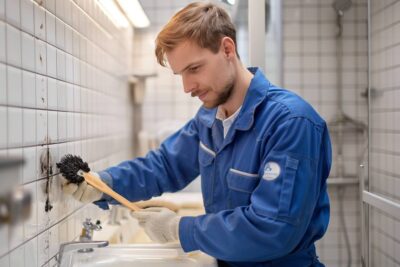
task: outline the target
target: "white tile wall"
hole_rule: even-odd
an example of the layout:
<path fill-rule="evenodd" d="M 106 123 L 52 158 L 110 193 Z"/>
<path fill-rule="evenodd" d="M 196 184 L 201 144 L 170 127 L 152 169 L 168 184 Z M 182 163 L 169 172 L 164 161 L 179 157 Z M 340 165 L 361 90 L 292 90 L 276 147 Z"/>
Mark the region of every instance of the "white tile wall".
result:
<path fill-rule="evenodd" d="M 31 72 L 26 71 L 22 71 L 22 105 L 25 107 L 32 108 L 36 108 L 36 85 L 35 74 Z"/>
<path fill-rule="evenodd" d="M 21 67 L 21 32 L 16 28 L 8 24 L 6 26 L 6 34 L 7 56 L 7 63 L 17 67 Z M 18 1 L 14 1 L 12 2 L 16 2 Z"/>
<path fill-rule="evenodd" d="M 28 33 L 32 35 L 34 34 L 34 6 L 32 1 L 30 0 L 21 0 L 21 28 L 23 31 Z"/>
<path fill-rule="evenodd" d="M 7 69 L 7 88 L 8 88 L 7 92 L 8 104 L 14 106 L 21 106 L 22 102 L 22 73 L 21 69 L 8 66 Z"/>
<path fill-rule="evenodd" d="M 400 11 L 400 1 L 370 1 L 371 49 L 371 82 L 370 87 L 377 92 L 371 99 L 370 113 L 371 119 L 370 151 L 369 188 L 372 192 L 397 202 L 400 202 L 400 169 L 398 163 L 400 159 L 400 130 L 398 122 L 400 118 L 400 112 L 398 105 L 400 98 L 400 79 L 398 74 L 400 61 L 399 53 L 400 49 L 400 19 L 398 15 Z M 400 248 L 400 221 L 391 215 L 372 207 L 369 218 L 370 222 L 371 264 L 375 266 L 400 266 L 400 256 L 398 252 Z"/>
<path fill-rule="evenodd" d="M 54 164 L 66 153 L 80 154 L 96 171 L 131 157 L 130 138 L 131 123 L 127 83 L 125 74 L 132 64 L 128 55 L 131 50 L 133 33 L 132 29 L 117 29 L 97 5 L 97 1 L 53 0 L 40 1 L 24 0 L 0 0 L 0 126 L 0 155 L 19 156 L 24 158 L 26 162 L 15 178 L 32 196 L 31 213 L 29 219 L 22 223 L 11 227 L 0 225 L 0 267 L 23 266 L 56 266 L 55 257 L 60 243 L 72 240 L 79 236 L 82 222 L 86 216 L 94 218 L 104 217 L 104 213 L 93 205 L 84 206 L 67 196 L 63 196 L 60 185 L 61 178 Z M 47 199 L 53 208 L 45 212 Z M 51 171 L 42 171 L 50 162 L 52 166 Z M 50 193 L 48 197 L 45 188 L 49 183 Z M 51 162 L 45 157 L 48 153 L 51 158 Z M 72 16 L 78 20 L 72 22 Z"/>
<path fill-rule="evenodd" d="M 7 102 L 6 77 L 7 73 L 6 71 L 6 67 L 4 64 L 0 63 L 0 104 L 6 104 Z"/>
<path fill-rule="evenodd" d="M 35 58 L 34 47 L 35 49 L 34 42 L 34 37 L 31 35 L 23 32 L 22 35 L 22 68 L 26 69 L 30 71 L 35 71 Z"/>

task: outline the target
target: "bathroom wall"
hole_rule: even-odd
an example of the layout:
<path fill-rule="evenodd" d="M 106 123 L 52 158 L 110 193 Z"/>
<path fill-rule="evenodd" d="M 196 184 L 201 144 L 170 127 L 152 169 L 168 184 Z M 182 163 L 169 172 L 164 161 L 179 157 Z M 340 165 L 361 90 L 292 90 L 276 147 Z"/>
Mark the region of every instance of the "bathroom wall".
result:
<path fill-rule="evenodd" d="M 370 105 L 370 136 L 369 191 L 379 195 L 396 203 L 400 203 L 400 113 L 399 105 L 400 101 L 400 11 L 400 1 L 386 0 L 384 1 L 370 1 L 370 42 L 371 46 L 370 53 L 371 62 L 370 73 L 371 100 Z M 375 208 L 371 208 L 369 217 L 370 251 L 370 266 L 400 266 L 400 220 L 394 216 Z"/>
<path fill-rule="evenodd" d="M 301 95 L 313 105 L 329 124 L 334 121 L 338 113 L 337 106 L 338 69 L 336 45 L 336 36 L 338 29 L 336 22 L 336 14 L 332 6 L 334 0 L 282 0 L 283 34 L 283 84 L 280 85 Z M 154 40 L 159 30 L 177 10 L 192 1 L 168 1 L 154 0 L 152 1 L 141 1 L 152 22 L 152 28 L 135 35 L 137 46 L 141 45 L 146 48 L 147 54 L 137 55 L 144 62 L 149 62 L 146 66 L 159 76 L 147 80 L 147 85 L 143 116 L 143 128 L 151 132 L 158 128 L 163 122 L 176 120 L 183 121 L 190 119 L 200 106 L 199 101 L 184 94 L 179 77 L 173 77 L 171 71 L 158 66 L 154 57 Z M 356 183 L 343 186 L 329 185 L 329 193 L 331 200 L 331 219 L 328 232 L 317 245 L 320 258 L 328 266 L 346 266 L 349 255 L 345 240 L 346 234 L 349 238 L 352 266 L 360 266 L 360 206 L 359 187 L 357 183 L 360 160 L 365 157 L 366 147 L 365 135 L 345 129 L 345 135 L 343 149 L 344 173 L 347 178 L 355 178 Z M 343 52 L 343 67 L 340 71 L 343 78 L 343 107 L 346 114 L 367 124 L 367 99 L 361 95 L 366 92 L 368 84 L 367 25 L 367 0 L 354 0 L 350 9 L 344 13 Z M 239 1 L 239 10 L 233 11 L 240 15 L 234 19 L 238 25 L 238 49 L 244 64 L 248 65 L 247 49 L 248 35 L 242 26 L 247 26 L 247 1 Z M 337 135 L 331 126 L 334 155 L 331 177 L 340 178 L 337 165 Z M 346 227 L 344 228 L 340 218 L 343 211 Z M 270 60 L 266 58 L 267 71 Z M 345 206 L 342 210 L 339 205 Z M 275 72 L 273 78 L 278 76 Z M 267 35 L 267 41 L 271 40 Z"/>
<path fill-rule="evenodd" d="M 55 164 L 65 153 L 79 154 L 95 170 L 99 170 L 131 156 L 131 106 L 127 82 L 127 75 L 131 65 L 131 57 L 133 29 L 117 29 L 99 7 L 95 0 L 5 0 L 0 1 L 0 155 L 21 156 L 27 161 L 15 179 L 32 195 L 32 210 L 29 220 L 21 224 L 9 226 L 0 225 L 0 267 L 30 266 L 54 266 L 59 244 L 74 239 L 79 235 L 82 221 L 87 217 L 95 218 L 104 218 L 104 213 L 93 205 L 82 205 L 60 191 L 60 180 Z"/>
<path fill-rule="evenodd" d="M 332 6 L 333 0 L 284 0 L 283 3 L 284 87 L 296 92 L 310 102 L 328 123 L 333 145 L 333 163 L 330 178 L 342 178 L 338 167 L 338 130 L 331 124 L 337 119 L 338 111 L 338 74 L 342 75 L 342 88 L 343 92 L 342 103 L 345 114 L 354 119 L 367 123 L 368 114 L 367 107 L 367 99 L 361 95 L 366 92 L 368 83 L 367 0 L 354 0 L 349 10 L 344 12 L 343 21 L 343 63 L 341 68 L 338 64 L 337 44 L 336 37 L 338 30 L 336 13 Z M 349 239 L 351 255 L 351 266 L 361 266 L 360 257 L 360 200 L 358 184 L 337 186 L 330 184 L 328 189 L 331 202 L 331 218 L 328 230 L 324 238 L 317 243 L 317 250 L 322 261 L 328 266 L 347 266 L 349 253 L 346 243 L 346 234 Z M 345 178 L 358 178 L 360 161 L 365 157 L 367 140 L 365 133 L 353 131 L 351 126 L 345 124 L 343 134 L 343 157 Z M 341 219 L 342 211 L 345 219 L 346 228 L 344 228 Z"/>

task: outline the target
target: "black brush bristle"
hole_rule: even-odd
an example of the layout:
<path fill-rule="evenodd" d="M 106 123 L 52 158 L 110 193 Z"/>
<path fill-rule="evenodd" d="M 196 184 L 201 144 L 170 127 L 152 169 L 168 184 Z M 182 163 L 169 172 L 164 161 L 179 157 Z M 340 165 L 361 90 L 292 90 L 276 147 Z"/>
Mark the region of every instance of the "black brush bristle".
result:
<path fill-rule="evenodd" d="M 60 171 L 63 176 L 71 183 L 79 184 L 80 183 L 85 179 L 77 174 L 79 170 L 81 170 L 85 172 L 90 172 L 90 169 L 87 163 L 83 161 L 81 157 L 72 155 L 71 154 L 67 154 L 62 158 L 60 162 L 56 164 Z"/>

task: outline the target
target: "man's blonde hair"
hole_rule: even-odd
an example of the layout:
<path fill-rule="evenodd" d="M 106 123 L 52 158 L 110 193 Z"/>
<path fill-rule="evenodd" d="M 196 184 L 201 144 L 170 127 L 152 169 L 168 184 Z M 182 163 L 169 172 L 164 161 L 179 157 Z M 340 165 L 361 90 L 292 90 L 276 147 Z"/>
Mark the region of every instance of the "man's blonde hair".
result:
<path fill-rule="evenodd" d="M 174 15 L 157 36 L 156 41 L 156 47 L 155 52 L 158 63 L 163 66 L 166 66 L 165 53 L 171 51 L 182 42 L 188 40 L 192 41 L 201 47 L 209 49 L 214 53 L 217 53 L 219 49 L 221 39 L 226 36 L 231 38 L 234 42 L 236 47 L 236 29 L 227 12 L 222 8 L 214 4 L 205 2 L 195 2 L 188 5 Z"/>

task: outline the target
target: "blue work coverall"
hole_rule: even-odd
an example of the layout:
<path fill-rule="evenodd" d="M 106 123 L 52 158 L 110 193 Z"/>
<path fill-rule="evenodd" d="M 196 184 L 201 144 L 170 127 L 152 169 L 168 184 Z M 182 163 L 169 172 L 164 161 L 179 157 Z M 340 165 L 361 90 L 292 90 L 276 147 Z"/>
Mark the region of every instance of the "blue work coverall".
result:
<path fill-rule="evenodd" d="M 271 84 L 257 68 L 248 68 L 254 75 L 238 116 L 224 139 L 217 136 L 221 131 L 217 130 L 216 115 L 217 108 L 209 109 L 201 107 L 195 117 L 161 144 L 160 148 L 150 152 L 144 157 L 123 162 L 100 173 L 103 180 L 112 185 L 114 190 L 132 201 L 148 199 L 166 192 L 174 192 L 183 188 L 200 174 L 202 191 L 206 214 L 195 217 L 182 217 L 179 226 L 179 236 L 181 245 L 186 252 L 200 250 L 218 259 L 220 266 L 277 266 L 284 267 L 323 266 L 317 259 L 314 242 L 323 236 L 328 226 L 330 209 L 326 182 L 331 166 L 331 145 L 326 123 L 307 102 L 295 94 Z M 113 201 L 107 198 L 96 203 L 103 207 Z"/>

